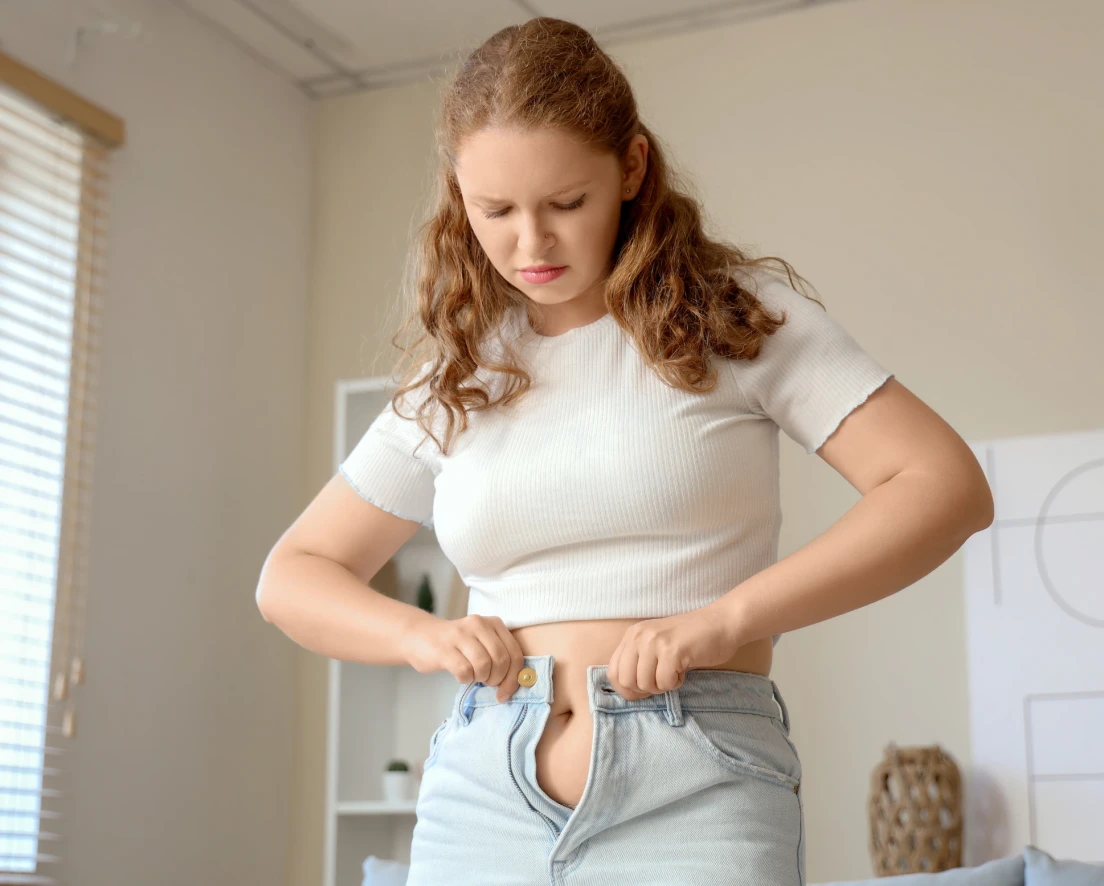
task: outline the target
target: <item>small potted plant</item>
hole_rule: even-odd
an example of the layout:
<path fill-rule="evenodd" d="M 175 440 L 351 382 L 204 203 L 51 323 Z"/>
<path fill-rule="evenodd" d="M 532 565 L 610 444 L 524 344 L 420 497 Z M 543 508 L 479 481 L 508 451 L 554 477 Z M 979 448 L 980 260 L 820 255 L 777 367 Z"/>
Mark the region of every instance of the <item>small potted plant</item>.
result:
<path fill-rule="evenodd" d="M 410 776 L 409 767 L 406 761 L 399 759 L 393 759 L 388 764 L 386 770 L 383 774 L 383 794 L 386 802 L 401 802 L 410 799 Z"/>
<path fill-rule="evenodd" d="M 435 595 L 432 588 L 432 584 L 428 573 L 423 573 L 422 579 L 417 592 L 417 603 L 418 607 L 431 614 L 435 614 Z"/>

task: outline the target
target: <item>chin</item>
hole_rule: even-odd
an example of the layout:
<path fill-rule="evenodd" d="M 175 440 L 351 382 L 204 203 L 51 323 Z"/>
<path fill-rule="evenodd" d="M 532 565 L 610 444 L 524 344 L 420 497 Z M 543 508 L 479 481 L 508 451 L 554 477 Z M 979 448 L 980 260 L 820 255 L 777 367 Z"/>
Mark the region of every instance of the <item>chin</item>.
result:
<path fill-rule="evenodd" d="M 525 292 L 532 302 L 536 303 L 543 306 L 557 306 L 567 304 L 579 297 L 577 292 L 567 296 L 555 297 L 553 293 L 541 292 L 535 293 Z"/>

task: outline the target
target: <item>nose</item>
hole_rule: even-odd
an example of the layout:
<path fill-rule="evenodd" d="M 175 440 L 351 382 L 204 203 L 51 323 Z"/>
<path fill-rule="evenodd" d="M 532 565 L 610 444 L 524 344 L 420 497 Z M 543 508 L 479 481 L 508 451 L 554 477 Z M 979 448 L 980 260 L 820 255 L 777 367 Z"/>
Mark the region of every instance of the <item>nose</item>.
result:
<path fill-rule="evenodd" d="M 547 251 L 554 242 L 554 238 L 539 214 L 534 214 L 525 217 L 521 224 L 521 229 L 518 236 L 519 251 L 528 256 L 536 257 Z"/>

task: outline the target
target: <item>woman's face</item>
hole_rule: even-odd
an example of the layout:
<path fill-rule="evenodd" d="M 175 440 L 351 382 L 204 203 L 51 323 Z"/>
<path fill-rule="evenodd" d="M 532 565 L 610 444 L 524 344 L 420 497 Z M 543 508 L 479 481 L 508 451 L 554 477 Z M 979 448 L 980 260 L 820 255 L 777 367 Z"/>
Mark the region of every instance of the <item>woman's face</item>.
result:
<path fill-rule="evenodd" d="M 496 269 L 507 282 L 539 304 L 551 307 L 570 303 L 582 310 L 562 313 L 576 319 L 604 312 L 604 282 L 611 270 L 611 258 L 619 226 L 622 202 L 635 196 L 644 174 L 647 142 L 643 134 L 634 137 L 624 171 L 613 154 L 595 152 L 558 130 L 528 131 L 494 128 L 472 135 L 459 150 L 455 171 L 472 231 Z M 522 269 L 543 265 L 565 268 L 557 277 L 546 283 L 524 277 Z"/>

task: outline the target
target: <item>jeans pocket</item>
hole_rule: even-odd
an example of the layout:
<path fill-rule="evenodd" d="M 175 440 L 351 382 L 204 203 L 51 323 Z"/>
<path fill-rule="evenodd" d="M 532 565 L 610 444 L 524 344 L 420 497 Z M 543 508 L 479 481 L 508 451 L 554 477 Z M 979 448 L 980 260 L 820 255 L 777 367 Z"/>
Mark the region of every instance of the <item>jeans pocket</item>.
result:
<path fill-rule="evenodd" d="M 684 709 L 685 727 L 711 757 L 730 769 L 788 789 L 796 792 L 801 779 L 801 763 L 795 749 L 780 727 L 767 715 L 748 711 Z"/>

